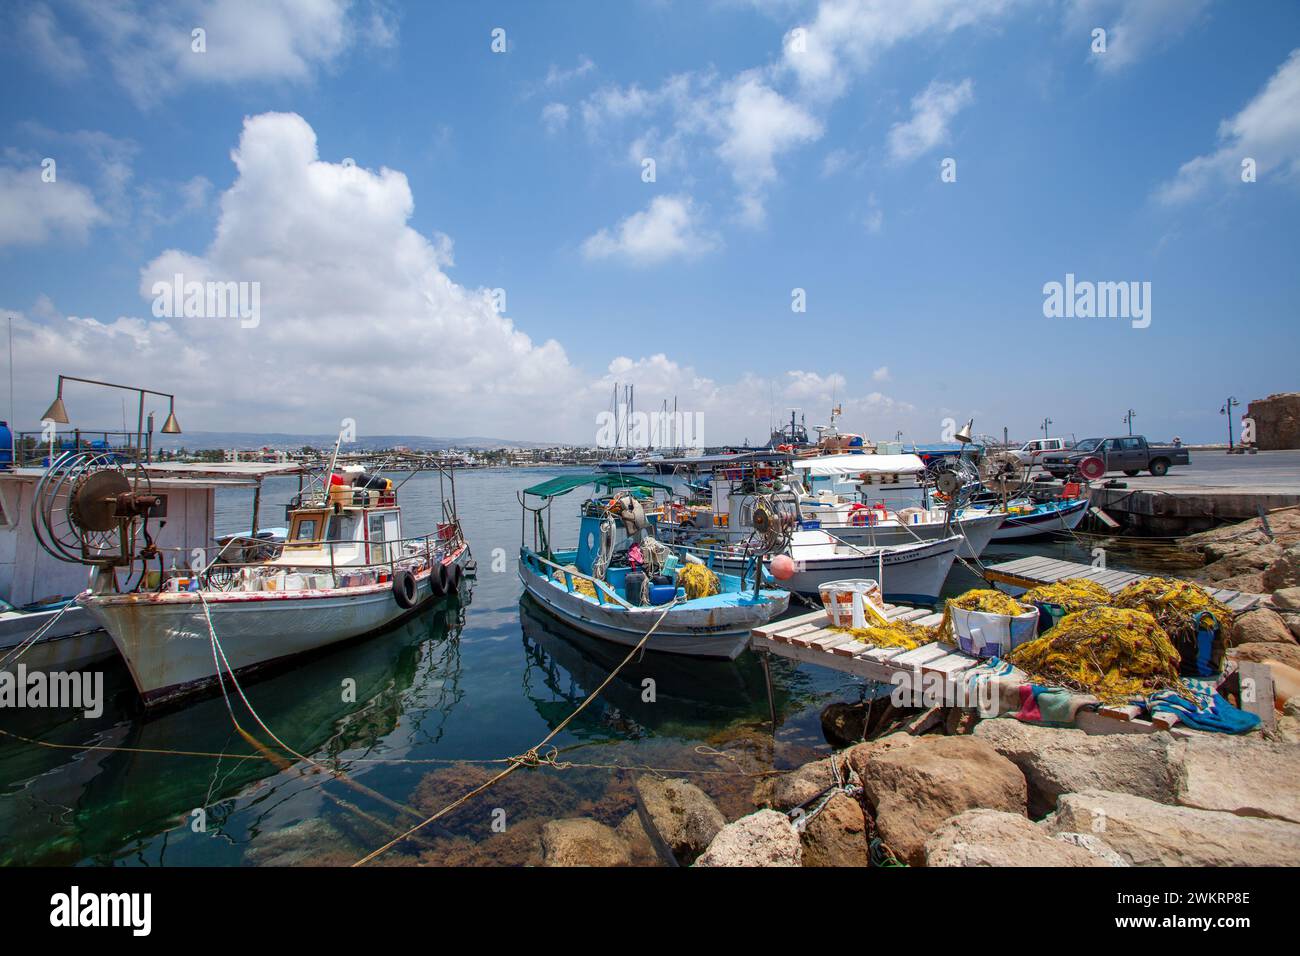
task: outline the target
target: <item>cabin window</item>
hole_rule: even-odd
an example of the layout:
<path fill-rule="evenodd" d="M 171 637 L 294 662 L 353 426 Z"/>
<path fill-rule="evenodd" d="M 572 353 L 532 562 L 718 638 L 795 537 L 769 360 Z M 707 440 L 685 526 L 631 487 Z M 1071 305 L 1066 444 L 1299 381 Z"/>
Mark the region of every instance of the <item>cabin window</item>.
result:
<path fill-rule="evenodd" d="M 356 518 L 351 515 L 331 515 L 327 531 L 327 540 L 333 542 L 356 541 Z"/>
<path fill-rule="evenodd" d="M 295 526 L 292 541 L 314 541 L 318 538 L 319 518 L 314 517 L 295 517 Z"/>

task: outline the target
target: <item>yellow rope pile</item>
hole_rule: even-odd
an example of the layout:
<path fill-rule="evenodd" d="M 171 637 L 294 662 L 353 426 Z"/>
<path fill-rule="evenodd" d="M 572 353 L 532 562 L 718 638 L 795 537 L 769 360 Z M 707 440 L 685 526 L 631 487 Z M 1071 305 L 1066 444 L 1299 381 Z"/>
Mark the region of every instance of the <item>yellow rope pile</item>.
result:
<path fill-rule="evenodd" d="M 1231 645 L 1234 615 L 1228 607 L 1211 596 L 1200 585 L 1187 581 L 1158 577 L 1151 577 L 1131 583 L 1116 594 L 1112 602 L 1115 607 L 1144 611 L 1153 616 L 1168 635 L 1174 638 L 1195 638 L 1194 614 L 1204 611 L 1212 612 L 1219 623 L 1222 637 Z"/>
<path fill-rule="evenodd" d="M 1110 591 L 1096 582 L 1080 578 L 1066 578 L 1051 584 L 1041 585 L 1026 592 L 1020 599 L 1024 603 L 1042 602 L 1062 607 L 1067 614 L 1087 608 L 1110 603 L 1111 599 Z"/>
<path fill-rule="evenodd" d="M 596 592 L 594 584 L 588 579 L 581 576 L 576 565 L 568 565 L 565 570 L 572 572 L 573 590 L 589 597 L 596 598 Z M 564 584 L 566 576 L 563 571 L 557 570 L 552 573 L 554 578 Z"/>
<path fill-rule="evenodd" d="M 1042 636 L 1011 651 L 1007 660 L 1024 670 L 1036 682 L 1067 687 L 1094 694 L 1105 703 L 1119 703 L 1160 690 L 1171 689 L 1185 695 L 1190 693 L 1179 677 L 1180 658 L 1169 637 L 1152 615 L 1140 610 L 1093 607 L 1067 615 L 1053 628 Z"/>
<path fill-rule="evenodd" d="M 965 610 L 1016 617 L 1027 613 L 1027 609 L 1016 599 L 1000 591 L 989 589 L 972 589 L 955 598 L 946 600 L 942 620 L 934 629 L 935 639 L 945 638 L 951 640 L 952 634 L 950 608 L 955 607 Z"/>
<path fill-rule="evenodd" d="M 685 590 L 686 598 L 692 600 L 717 594 L 722 590 L 719 578 L 713 571 L 703 564 L 686 563 L 677 571 L 677 585 Z"/>
<path fill-rule="evenodd" d="M 832 629 L 850 634 L 854 639 L 864 644 L 882 647 L 913 649 L 924 644 L 932 643 L 937 637 L 933 629 L 905 622 L 891 622 L 887 624 L 860 628 L 837 627 Z"/>

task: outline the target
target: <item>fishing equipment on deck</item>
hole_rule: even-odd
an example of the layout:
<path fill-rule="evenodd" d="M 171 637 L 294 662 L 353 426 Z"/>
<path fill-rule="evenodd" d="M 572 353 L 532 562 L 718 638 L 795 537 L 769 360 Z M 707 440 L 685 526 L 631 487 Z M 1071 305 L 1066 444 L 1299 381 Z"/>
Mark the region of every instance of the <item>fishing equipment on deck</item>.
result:
<path fill-rule="evenodd" d="M 688 601 L 721 593 L 721 582 L 717 575 L 705 565 L 687 562 L 677 573 L 677 585 L 684 589 Z"/>
<path fill-rule="evenodd" d="M 999 591 L 988 589 L 974 589 L 946 602 L 943 619 L 937 627 L 938 639 L 948 637 L 963 651 L 981 657 L 1005 656 L 1009 651 L 1036 638 L 1039 615 L 1038 609 L 1031 605 L 1026 605 Z"/>
<path fill-rule="evenodd" d="M 906 622 L 888 622 L 861 628 L 843 627 L 835 627 L 831 629 L 848 633 L 856 640 L 868 645 L 913 649 L 936 640 L 932 629 Z"/>
<path fill-rule="evenodd" d="M 1162 577 L 1151 577 L 1132 582 L 1113 597 L 1114 607 L 1141 610 L 1151 614 L 1171 639 L 1181 658 L 1183 676 L 1212 677 L 1221 671 L 1227 645 L 1231 637 L 1235 618 L 1231 610 L 1195 583 Z"/>
<path fill-rule="evenodd" d="M 1163 690 L 1171 690 L 1185 697 L 1189 692 L 1179 674 L 1180 657 L 1171 640 L 1153 616 L 1143 611 L 1099 606 L 1069 614 L 1043 636 L 1019 646 L 1007 656 L 1008 660 L 1025 671 L 1037 682 L 1068 687 L 1094 694 L 1105 703 L 1122 703 Z"/>
<path fill-rule="evenodd" d="M 1045 632 L 1066 615 L 1086 608 L 1110 603 L 1111 598 L 1110 591 L 1096 582 L 1082 578 L 1066 578 L 1050 584 L 1045 584 L 1031 589 L 1019 597 L 1022 602 L 1037 606 L 1040 611 L 1040 631 Z"/>

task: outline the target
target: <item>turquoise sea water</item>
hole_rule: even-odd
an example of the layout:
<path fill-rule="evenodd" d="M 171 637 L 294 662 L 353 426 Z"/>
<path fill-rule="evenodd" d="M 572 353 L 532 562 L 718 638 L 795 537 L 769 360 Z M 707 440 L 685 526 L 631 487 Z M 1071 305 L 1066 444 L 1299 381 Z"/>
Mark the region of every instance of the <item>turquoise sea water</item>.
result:
<path fill-rule="evenodd" d="M 360 858 L 501 770 L 503 759 L 525 752 L 570 714 L 626 653 L 575 633 L 523 602 L 514 564 L 522 528 L 516 491 L 563 471 L 559 469 L 465 471 L 456 478 L 459 511 L 480 571 L 460 600 L 445 600 L 393 630 L 315 655 L 244 685 L 250 701 L 265 725 L 294 750 L 346 775 L 341 780 L 285 753 L 238 703 L 235 716 L 265 747 L 257 749 L 238 733 L 219 694 L 152 716 L 140 712 L 129 676 L 120 661 L 104 666 L 108 706 L 96 721 L 71 712 L 7 712 L 2 727 L 45 746 L 0 737 L 0 861 L 6 864 L 175 865 L 348 864 Z M 641 771 L 684 775 L 710 793 L 729 818 L 751 811 L 756 772 L 799 764 L 825 750 L 818 713 L 830 701 L 859 699 L 860 686 L 829 671 L 773 662 L 780 727 L 773 742 L 761 667 L 749 652 L 730 664 L 651 655 L 629 666 L 555 741 L 564 766 L 524 769 L 387 852 L 377 863 L 524 864 L 537 861 L 538 834 L 545 820 L 582 815 L 616 826 L 633 809 L 632 780 Z M 406 535 L 430 532 L 436 519 L 437 475 L 414 475 L 400 491 Z M 985 562 L 1039 552 L 1088 562 L 1089 549 L 1069 539 L 989 550 Z M 246 528 L 251 492 L 219 493 L 217 532 Z M 297 480 L 277 478 L 264 486 L 262 525 L 278 525 Z M 555 506 L 553 533 L 557 544 L 573 540 L 581 491 Z M 954 568 L 946 592 L 959 593 L 980 582 L 963 569 Z M 346 679 L 356 681 L 355 702 L 343 699 Z M 643 699 L 646 677 L 654 679 L 655 700 Z"/>

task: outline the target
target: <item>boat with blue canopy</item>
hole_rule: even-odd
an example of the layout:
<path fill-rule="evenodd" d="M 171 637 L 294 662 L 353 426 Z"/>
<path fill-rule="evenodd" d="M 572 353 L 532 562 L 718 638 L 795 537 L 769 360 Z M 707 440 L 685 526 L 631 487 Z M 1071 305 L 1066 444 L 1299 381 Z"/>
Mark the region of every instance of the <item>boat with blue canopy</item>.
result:
<path fill-rule="evenodd" d="M 532 542 L 521 541 L 518 572 L 525 589 L 544 610 L 581 632 L 625 646 L 636 646 L 654 629 L 645 646 L 649 650 L 706 658 L 734 659 L 746 646 L 751 630 L 779 616 L 788 608 L 790 593 L 770 586 L 759 555 L 737 574 L 713 570 L 710 559 L 683 545 L 668 545 L 655 539 L 652 513 L 655 491 L 671 492 L 670 487 L 643 476 L 616 473 L 564 475 L 529 487 L 518 495 L 523 512 L 525 539 L 531 514 Z M 561 550 L 552 546 L 551 523 L 553 501 L 579 488 L 595 489 L 581 504 L 578 546 Z"/>

